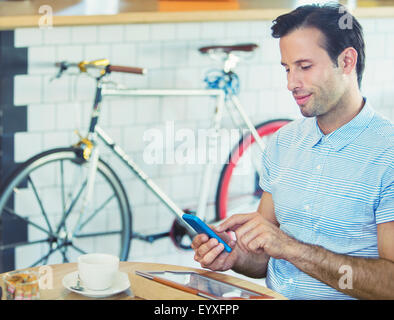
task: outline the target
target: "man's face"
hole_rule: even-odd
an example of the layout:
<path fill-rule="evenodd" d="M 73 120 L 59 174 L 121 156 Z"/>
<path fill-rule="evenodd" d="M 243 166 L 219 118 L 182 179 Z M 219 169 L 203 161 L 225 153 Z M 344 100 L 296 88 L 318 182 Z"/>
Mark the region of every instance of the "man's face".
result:
<path fill-rule="evenodd" d="M 327 52 L 322 46 L 324 42 L 324 36 L 317 28 L 301 28 L 293 31 L 280 39 L 281 63 L 285 67 L 287 74 L 288 88 L 292 93 L 296 101 L 300 108 L 302 114 L 306 117 L 323 116 L 339 105 L 339 102 L 345 91 L 345 85 L 343 76 L 340 69 L 334 65 Z"/>

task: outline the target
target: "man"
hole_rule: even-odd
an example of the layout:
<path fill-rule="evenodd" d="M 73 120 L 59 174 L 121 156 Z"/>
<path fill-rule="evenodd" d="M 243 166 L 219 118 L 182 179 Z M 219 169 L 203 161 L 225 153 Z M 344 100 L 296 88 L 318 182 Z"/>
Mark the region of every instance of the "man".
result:
<path fill-rule="evenodd" d="M 281 63 L 287 72 L 288 88 L 292 93 L 304 118 L 286 125 L 273 136 L 264 153 L 263 160 L 263 170 L 260 183 L 264 191 L 257 212 L 232 216 L 214 229 L 234 248 L 230 254 L 224 251 L 222 245 L 202 234 L 193 239 L 192 247 L 195 251 L 195 259 L 202 267 L 223 271 L 231 269 L 251 277 L 266 277 L 267 286 L 291 299 L 394 299 L 394 133 L 393 124 L 376 113 L 362 95 L 360 89 L 364 64 L 364 44 L 361 27 L 355 18 L 339 6 L 327 5 L 309 5 L 300 7 L 290 13 L 277 18 L 272 28 L 274 37 L 280 38 Z M 341 19 L 345 15 L 353 21 L 350 27 L 341 25 Z M 228 236 L 228 231 L 235 231 L 236 241 Z"/>

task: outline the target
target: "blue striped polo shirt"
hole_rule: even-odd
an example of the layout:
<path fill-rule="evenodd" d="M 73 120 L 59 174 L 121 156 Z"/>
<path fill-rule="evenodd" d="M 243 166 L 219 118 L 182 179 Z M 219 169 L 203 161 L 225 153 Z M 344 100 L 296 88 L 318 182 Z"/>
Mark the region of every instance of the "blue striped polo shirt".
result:
<path fill-rule="evenodd" d="M 353 256 L 375 258 L 379 257 L 377 242 L 377 224 L 394 221 L 394 126 L 389 120 L 378 115 L 367 102 L 360 113 L 349 122 L 328 135 L 323 134 L 317 124 L 316 118 L 305 118 L 293 121 L 275 133 L 265 149 L 263 157 L 263 167 L 260 183 L 263 190 L 272 194 L 276 218 L 282 230 L 292 237 L 303 242 L 320 246 L 335 253 Z M 287 261 L 269 258 L 266 282 L 268 287 L 291 299 L 350 299 L 350 297 L 309 276 Z"/>

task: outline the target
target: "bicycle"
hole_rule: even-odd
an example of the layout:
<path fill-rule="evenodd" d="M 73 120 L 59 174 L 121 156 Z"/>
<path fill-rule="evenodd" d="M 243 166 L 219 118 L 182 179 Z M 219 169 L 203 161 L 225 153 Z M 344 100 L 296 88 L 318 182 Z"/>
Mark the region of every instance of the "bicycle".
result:
<path fill-rule="evenodd" d="M 191 210 L 179 208 L 141 169 L 112 139 L 98 124 L 103 98 L 107 96 L 144 96 L 149 95 L 168 96 L 201 95 L 214 97 L 216 101 L 216 108 L 213 116 L 212 133 L 208 138 L 208 154 L 214 148 L 223 115 L 224 107 L 228 110 L 237 128 L 245 128 L 249 130 L 232 149 L 222 169 L 216 190 L 215 216 L 208 222 L 213 223 L 223 219 L 235 212 L 242 212 L 240 205 L 256 210 L 262 191 L 259 186 L 259 170 L 252 161 L 260 158 L 254 154 L 257 145 L 260 155 L 265 146 L 265 140 L 280 128 L 292 120 L 286 119 L 274 119 L 254 126 L 244 110 L 238 98 L 239 88 L 239 79 L 234 70 L 240 59 L 240 54 L 253 52 L 258 46 L 252 43 L 234 45 L 214 46 L 199 48 L 200 52 L 222 63 L 222 69 L 209 71 L 205 79 L 208 88 L 199 90 L 153 89 L 146 90 L 121 87 L 117 84 L 107 79 L 112 72 L 119 72 L 142 75 L 146 70 L 141 68 L 111 65 L 107 59 L 75 63 L 61 62 L 56 64 L 59 70 L 55 78 L 59 78 L 70 69 L 76 68 L 80 74 L 97 70 L 98 74 L 94 76 L 96 82 L 95 97 L 87 136 L 82 138 L 73 146 L 48 150 L 35 155 L 20 165 L 1 188 L 0 203 L 0 224 L 9 229 L 15 221 L 22 225 L 26 235 L 23 239 L 0 245 L 0 252 L 14 255 L 34 246 L 40 246 L 41 250 L 40 257 L 30 265 L 48 264 L 49 259 L 55 255 L 64 262 L 70 262 L 75 254 L 81 254 L 92 251 L 110 252 L 118 255 L 121 260 L 127 260 L 129 253 L 131 240 L 136 239 L 151 242 L 161 238 L 170 236 L 176 246 L 184 249 L 189 248 L 190 239 L 195 233 L 182 219 L 182 214 Z M 121 180 L 110 165 L 99 156 L 98 140 L 102 143 L 126 165 L 160 200 L 176 216 L 171 230 L 150 235 L 145 235 L 132 231 L 132 212 L 128 196 Z M 209 158 L 205 166 L 197 210 L 192 212 L 207 222 L 206 209 L 208 198 L 208 187 L 211 183 L 213 165 Z M 41 244 L 48 244 L 47 249 Z"/>

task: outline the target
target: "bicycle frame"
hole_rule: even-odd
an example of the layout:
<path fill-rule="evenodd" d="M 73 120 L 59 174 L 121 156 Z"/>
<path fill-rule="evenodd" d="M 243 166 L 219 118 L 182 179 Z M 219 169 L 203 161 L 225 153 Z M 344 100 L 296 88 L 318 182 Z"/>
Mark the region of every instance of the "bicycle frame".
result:
<path fill-rule="evenodd" d="M 258 143 L 259 147 L 263 150 L 265 146 L 252 123 L 245 112 L 237 96 L 221 89 L 148 89 L 110 88 L 98 77 L 95 98 L 91 120 L 89 128 L 88 139 L 92 141 L 94 145 L 97 137 L 132 171 L 136 174 L 139 178 L 159 199 L 166 206 L 175 214 L 180 222 L 193 234 L 196 232 L 181 218 L 185 211 L 178 207 L 175 203 L 135 162 L 120 146 L 116 144 L 106 132 L 102 128 L 97 125 L 102 99 L 108 96 L 128 97 L 139 96 L 208 96 L 216 98 L 216 106 L 211 127 L 214 131 L 208 137 L 208 155 L 211 155 L 216 144 L 217 134 L 220 131 L 224 108 L 226 107 L 226 98 L 231 102 L 240 117 Z M 200 219 L 204 220 L 208 203 L 209 189 L 211 182 L 214 162 L 208 156 L 208 160 L 205 165 L 203 177 L 200 188 L 198 204 L 196 214 Z M 87 181 L 94 180 L 94 167 Z M 90 166 L 94 166 L 94 160 Z M 93 153 L 97 156 L 98 153 Z"/>

